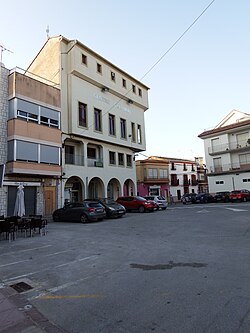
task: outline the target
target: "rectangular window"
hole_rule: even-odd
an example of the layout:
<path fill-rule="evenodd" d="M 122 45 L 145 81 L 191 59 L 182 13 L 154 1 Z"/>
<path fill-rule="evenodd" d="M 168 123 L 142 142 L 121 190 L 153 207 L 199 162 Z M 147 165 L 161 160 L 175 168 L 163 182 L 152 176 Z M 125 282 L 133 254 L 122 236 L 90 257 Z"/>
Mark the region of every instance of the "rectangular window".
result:
<path fill-rule="evenodd" d="M 240 154 L 239 156 L 239 160 L 241 167 L 242 165 L 246 165 L 250 164 L 250 155 L 249 153 L 247 154 Z"/>
<path fill-rule="evenodd" d="M 222 184 L 220 185 L 224 184 L 224 181 L 216 181 L 217 186 L 218 184 Z"/>
<path fill-rule="evenodd" d="M 74 146 L 69 146 L 65 145 L 65 163 L 68 164 L 74 164 Z"/>
<path fill-rule="evenodd" d="M 16 143 L 16 160 L 29 161 L 34 162 L 38 162 L 38 144 L 22 141 L 17 140 Z"/>
<path fill-rule="evenodd" d="M 168 170 L 166 169 L 160 169 L 160 177 L 161 179 L 165 179 L 168 178 Z"/>
<path fill-rule="evenodd" d="M 94 108 L 94 118 L 95 130 L 98 131 L 102 131 L 101 120 L 101 110 Z"/>
<path fill-rule="evenodd" d="M 109 164 L 111 165 L 115 165 L 116 164 L 115 153 L 115 152 L 110 151 L 109 154 Z"/>
<path fill-rule="evenodd" d="M 132 89 L 133 93 L 136 93 L 136 86 L 132 84 Z"/>
<path fill-rule="evenodd" d="M 221 158 L 214 158 L 213 160 L 214 168 L 214 172 L 220 172 L 222 171 Z"/>
<path fill-rule="evenodd" d="M 173 161 L 171 164 L 171 170 L 176 170 L 175 165 L 175 163 Z"/>
<path fill-rule="evenodd" d="M 118 153 L 118 162 L 119 166 L 124 166 L 124 154 L 122 153 Z"/>
<path fill-rule="evenodd" d="M 23 119 L 27 121 L 36 122 L 38 122 L 38 115 L 22 111 L 18 110 L 17 113 L 17 117 L 21 119 Z"/>
<path fill-rule="evenodd" d="M 87 127 L 87 105 L 83 103 L 79 102 L 78 104 L 79 120 L 79 126 Z"/>
<path fill-rule="evenodd" d="M 247 145 L 247 141 L 249 137 L 249 133 L 247 132 L 244 133 L 236 134 L 237 146 L 237 148 L 243 147 Z"/>
<path fill-rule="evenodd" d="M 142 91 L 139 87 L 138 89 L 138 93 L 141 98 L 142 96 Z"/>
<path fill-rule="evenodd" d="M 82 63 L 86 65 L 87 65 L 87 56 L 84 54 L 82 54 Z"/>
<path fill-rule="evenodd" d="M 127 165 L 128 167 L 132 167 L 132 155 L 127 154 L 126 157 L 127 161 Z"/>
<path fill-rule="evenodd" d="M 115 116 L 111 114 L 109 114 L 109 134 L 111 135 L 115 135 Z"/>
<path fill-rule="evenodd" d="M 115 81 L 115 73 L 111 71 L 111 80 L 114 81 Z"/>
<path fill-rule="evenodd" d="M 125 89 L 126 87 L 126 80 L 124 79 L 122 79 L 122 84 Z"/>
<path fill-rule="evenodd" d="M 153 168 L 155 169 L 148 169 L 148 178 L 151 179 L 157 179 L 158 178 L 158 174 L 157 169 Z"/>
<path fill-rule="evenodd" d="M 183 165 L 183 171 L 187 171 L 187 167 L 185 163 Z"/>
<path fill-rule="evenodd" d="M 141 130 L 141 125 L 137 125 L 137 141 L 140 145 L 142 143 Z"/>
<path fill-rule="evenodd" d="M 121 138 L 126 139 L 126 120 L 121 118 L 120 121 L 121 136 Z"/>
<path fill-rule="evenodd" d="M 50 146 L 44 145 L 40 145 L 40 163 L 54 164 L 59 165 L 59 148 L 57 147 Z"/>
<path fill-rule="evenodd" d="M 40 119 L 40 124 L 44 125 L 49 126 L 49 118 L 41 116 Z"/>
<path fill-rule="evenodd" d="M 91 147 L 88 147 L 87 150 L 87 157 L 91 159 L 96 159 L 96 149 Z"/>
<path fill-rule="evenodd" d="M 98 63 L 97 64 L 97 71 L 98 73 L 102 73 L 102 65 Z"/>
<path fill-rule="evenodd" d="M 135 128 L 135 123 L 132 122 L 131 125 L 131 138 L 132 142 L 135 142 L 136 141 Z"/>

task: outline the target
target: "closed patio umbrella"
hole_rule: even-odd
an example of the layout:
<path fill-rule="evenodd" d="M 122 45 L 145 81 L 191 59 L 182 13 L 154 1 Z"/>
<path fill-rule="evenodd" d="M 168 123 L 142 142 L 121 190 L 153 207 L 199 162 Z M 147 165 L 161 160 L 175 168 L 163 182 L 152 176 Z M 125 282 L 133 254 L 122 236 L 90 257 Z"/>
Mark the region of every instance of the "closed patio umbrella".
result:
<path fill-rule="evenodd" d="M 16 199 L 15 203 L 14 214 L 12 215 L 21 217 L 25 215 L 25 206 L 24 197 L 24 193 L 23 189 L 24 187 L 23 185 L 19 185 L 17 189 Z"/>

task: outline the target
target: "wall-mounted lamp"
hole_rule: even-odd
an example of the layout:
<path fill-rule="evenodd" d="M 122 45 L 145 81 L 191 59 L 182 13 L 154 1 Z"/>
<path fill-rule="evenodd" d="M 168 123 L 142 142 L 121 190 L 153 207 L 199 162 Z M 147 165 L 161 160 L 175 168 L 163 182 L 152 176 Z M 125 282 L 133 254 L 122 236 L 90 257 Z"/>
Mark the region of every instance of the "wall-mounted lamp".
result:
<path fill-rule="evenodd" d="M 101 90 L 103 92 L 108 92 L 109 90 L 109 88 L 107 87 L 102 87 Z"/>

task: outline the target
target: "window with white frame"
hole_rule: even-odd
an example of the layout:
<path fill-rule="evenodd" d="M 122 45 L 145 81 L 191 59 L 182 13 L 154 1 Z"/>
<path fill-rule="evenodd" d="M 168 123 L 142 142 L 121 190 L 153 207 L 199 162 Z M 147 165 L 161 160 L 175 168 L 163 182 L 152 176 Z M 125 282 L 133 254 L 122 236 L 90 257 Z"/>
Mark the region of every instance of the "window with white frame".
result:
<path fill-rule="evenodd" d="M 162 179 L 164 179 L 168 178 L 168 170 L 166 169 L 161 169 L 159 170 L 160 174 L 160 178 Z"/>
<path fill-rule="evenodd" d="M 148 171 L 148 178 L 153 179 L 157 179 L 158 177 L 158 173 L 156 168 L 149 168 Z"/>

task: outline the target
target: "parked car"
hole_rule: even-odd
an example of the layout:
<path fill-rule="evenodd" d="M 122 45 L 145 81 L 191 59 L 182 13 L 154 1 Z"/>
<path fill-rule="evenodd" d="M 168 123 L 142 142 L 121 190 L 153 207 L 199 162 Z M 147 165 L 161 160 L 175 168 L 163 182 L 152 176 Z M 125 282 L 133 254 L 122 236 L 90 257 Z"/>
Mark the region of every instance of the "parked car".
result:
<path fill-rule="evenodd" d="M 90 201 L 88 202 L 84 202 L 70 203 L 64 206 L 63 208 L 55 210 L 52 215 L 55 222 L 64 221 L 70 222 L 72 221 L 85 223 L 91 221 L 95 221 L 102 220 L 106 217 L 106 213 L 104 207 L 98 202 L 94 201 Z"/>
<path fill-rule="evenodd" d="M 222 191 L 220 192 L 216 192 L 214 196 L 214 201 L 217 202 L 227 202 L 229 201 L 230 193 L 229 191 Z"/>
<path fill-rule="evenodd" d="M 167 201 L 166 201 L 165 197 L 161 196 L 144 196 L 145 199 L 148 200 L 155 202 L 157 210 L 158 209 L 166 210 L 166 209 L 168 205 Z"/>
<path fill-rule="evenodd" d="M 209 203 L 214 202 L 214 198 L 211 194 L 207 193 L 200 193 L 196 195 L 196 197 L 195 202 L 198 203 Z"/>
<path fill-rule="evenodd" d="M 101 204 L 104 208 L 106 213 L 106 217 L 109 218 L 115 218 L 122 217 L 125 213 L 126 215 L 126 208 L 122 205 L 112 199 L 106 198 L 99 198 L 97 199 L 93 199 Z M 92 199 L 85 199 L 84 201 L 91 201 Z"/>
<path fill-rule="evenodd" d="M 184 204 L 194 203 L 196 202 L 196 198 L 197 194 L 195 193 L 188 193 L 184 194 L 181 198 L 181 202 Z"/>
<path fill-rule="evenodd" d="M 140 196 L 121 196 L 123 197 L 119 197 L 116 201 L 125 207 L 127 211 L 136 210 L 137 210 L 142 213 L 146 211 L 151 211 L 151 212 L 155 210 L 155 204 L 153 201 L 149 201 L 144 198 Z"/>
<path fill-rule="evenodd" d="M 231 202 L 236 201 L 249 201 L 250 199 L 250 191 L 249 191 L 245 189 L 241 190 L 237 190 L 231 191 L 229 198 Z"/>

